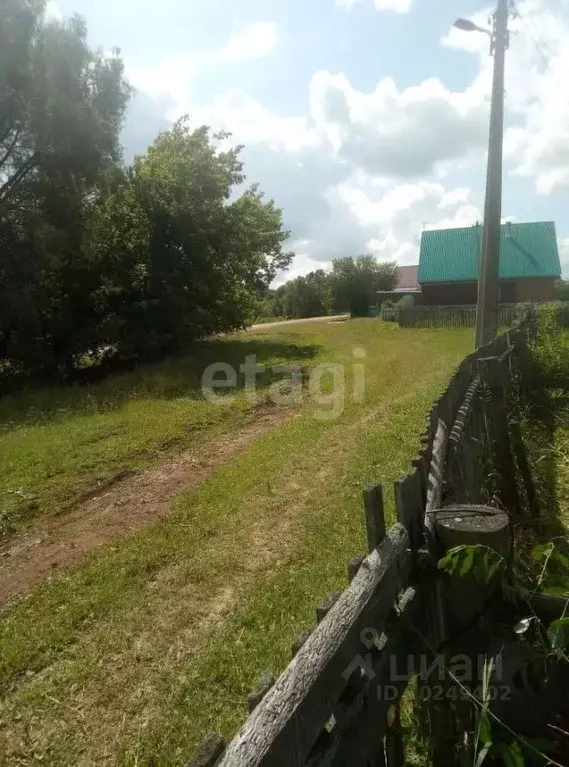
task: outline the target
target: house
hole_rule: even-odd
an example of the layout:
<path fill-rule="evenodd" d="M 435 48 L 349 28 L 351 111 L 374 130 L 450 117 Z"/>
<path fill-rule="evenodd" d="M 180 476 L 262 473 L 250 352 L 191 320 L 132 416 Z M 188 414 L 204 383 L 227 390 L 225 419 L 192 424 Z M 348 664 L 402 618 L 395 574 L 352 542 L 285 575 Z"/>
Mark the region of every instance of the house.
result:
<path fill-rule="evenodd" d="M 554 299 L 554 282 L 562 276 L 554 222 L 532 222 L 528 223 L 506 223 L 501 226 L 500 274 L 500 301 L 505 303 L 550 301 Z M 477 282 L 479 261 L 482 245 L 482 226 L 478 224 L 472 227 L 424 231 L 421 240 L 418 279 L 422 293 L 422 304 L 427 305 L 440 305 L 475 304 L 477 300 Z"/>
<path fill-rule="evenodd" d="M 390 291 L 378 291 L 378 299 L 380 304 L 387 300 L 396 301 L 400 300 L 403 296 L 408 295 L 418 296 L 421 291 L 417 278 L 419 266 L 415 265 L 412 266 L 398 266 L 396 270 L 396 283 L 394 289 Z"/>

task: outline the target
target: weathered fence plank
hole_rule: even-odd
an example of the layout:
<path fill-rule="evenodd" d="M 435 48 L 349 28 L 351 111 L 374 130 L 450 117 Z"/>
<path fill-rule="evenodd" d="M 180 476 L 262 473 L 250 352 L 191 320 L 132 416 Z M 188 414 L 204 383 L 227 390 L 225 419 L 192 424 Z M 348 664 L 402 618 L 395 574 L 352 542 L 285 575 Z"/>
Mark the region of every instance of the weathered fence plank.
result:
<path fill-rule="evenodd" d="M 223 737 L 217 734 L 212 733 L 205 738 L 198 751 L 188 764 L 187 767 L 215 767 L 219 764 L 219 760 L 226 748 L 226 743 Z"/>
<path fill-rule="evenodd" d="M 502 491 L 502 501 L 507 509 L 518 516 L 521 514 L 521 505 L 515 478 L 515 469 L 509 435 L 509 428 L 507 414 L 507 408 L 502 379 L 502 369 L 497 355 L 479 359 L 481 379 L 488 388 L 489 396 L 484 400 L 488 411 L 486 421 L 487 427 L 491 434 L 491 440 L 494 450 L 493 460 L 499 471 Z"/>
<path fill-rule="evenodd" d="M 393 748 L 396 737 L 395 732 L 388 733 L 389 728 L 387 718 L 389 707 L 396 702 L 407 685 L 413 669 L 409 668 L 408 658 L 422 649 L 420 635 L 425 629 L 424 588 L 420 592 L 410 586 L 402 595 L 386 626 L 378 646 L 366 659 L 366 674 L 357 688 L 333 710 L 338 724 L 331 729 L 326 748 L 321 750 L 314 762 L 310 761 L 310 767 L 349 767 L 366 764 L 378 765 L 389 764 L 385 761 L 387 740 L 391 738 Z"/>
<path fill-rule="evenodd" d="M 447 447 L 447 428 L 445 423 L 439 419 L 436 434 L 433 443 L 432 454 L 428 480 L 427 499 L 425 511 L 425 527 L 428 538 L 433 542 L 435 535 L 435 524 L 433 516 L 434 510 L 440 508 L 442 499 L 444 462 L 445 462 Z"/>
<path fill-rule="evenodd" d="M 421 480 L 418 471 L 415 469 L 407 475 L 396 481 L 394 485 L 396 510 L 398 521 L 406 527 L 409 533 L 412 547 L 416 549 L 421 545 L 423 532 L 423 524 L 424 508 L 422 500 Z"/>
<path fill-rule="evenodd" d="M 340 597 L 341 593 L 337 591 L 333 591 L 326 597 L 323 603 L 316 608 L 316 613 L 317 623 L 321 623 L 337 601 Z"/>
<path fill-rule="evenodd" d="M 381 542 L 386 535 L 382 485 L 374 485 L 363 490 L 363 497 L 369 552 L 373 551 Z"/>
<path fill-rule="evenodd" d="M 302 647 L 308 640 L 312 632 L 309 630 L 305 630 L 301 632 L 301 633 L 293 643 L 292 645 L 291 652 L 292 657 L 294 658 Z"/>
<path fill-rule="evenodd" d="M 385 320 L 398 322 L 401 327 L 427 328 L 438 327 L 474 327 L 476 322 L 476 305 L 425 306 L 417 305 L 403 308 L 395 307 L 381 308 L 378 315 Z M 516 322 L 522 313 L 523 305 L 519 304 L 502 304 L 499 308 L 499 325 L 504 326 L 509 326 Z"/>
<path fill-rule="evenodd" d="M 348 567 L 348 579 L 349 583 L 351 583 L 359 570 L 362 564 L 365 559 L 365 555 L 358 555 L 349 562 Z"/>
<path fill-rule="evenodd" d="M 287 669 L 250 717 L 228 748 L 221 764 L 225 767 L 304 767 L 305 760 L 332 713 L 330 707 L 340 696 L 354 670 L 352 664 L 362 651 L 361 631 L 371 626 L 379 629 L 384 623 L 396 598 L 401 581 L 408 581 L 411 571 L 411 563 L 408 551 L 410 543 L 407 531 L 400 525 L 394 525 L 378 548 L 373 551 L 362 564 L 354 580 L 300 650 Z"/>

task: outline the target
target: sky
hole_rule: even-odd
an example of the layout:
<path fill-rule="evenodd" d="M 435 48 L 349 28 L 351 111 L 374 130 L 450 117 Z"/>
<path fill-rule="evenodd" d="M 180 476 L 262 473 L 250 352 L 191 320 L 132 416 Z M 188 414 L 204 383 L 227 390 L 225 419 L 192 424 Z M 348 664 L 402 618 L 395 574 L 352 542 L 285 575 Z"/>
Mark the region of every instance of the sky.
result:
<path fill-rule="evenodd" d="M 289 249 L 296 254 L 288 273 L 279 275 L 275 284 L 330 264 L 336 257 L 366 253 L 402 264 L 417 263 L 422 229 L 472 225 L 482 220 L 485 181 L 492 60 L 487 35 L 453 28 L 457 14 L 487 28 L 492 9 L 484 0 L 273 0 L 74 0 L 49 1 L 48 13 L 61 19 L 77 13 L 86 18 L 91 44 L 106 51 L 120 47 L 129 79 L 136 89 L 121 136 L 126 162 L 149 146 L 158 132 L 186 113 L 195 127 L 205 124 L 232 132 L 232 141 L 245 145 L 242 156 L 248 181 L 256 183 L 283 211 L 284 226 L 290 231 Z M 519 0 L 511 6 L 511 36 L 506 65 L 503 219 L 515 221 L 555 220 L 564 275 L 569 278 L 569 88 L 569 0 Z"/>

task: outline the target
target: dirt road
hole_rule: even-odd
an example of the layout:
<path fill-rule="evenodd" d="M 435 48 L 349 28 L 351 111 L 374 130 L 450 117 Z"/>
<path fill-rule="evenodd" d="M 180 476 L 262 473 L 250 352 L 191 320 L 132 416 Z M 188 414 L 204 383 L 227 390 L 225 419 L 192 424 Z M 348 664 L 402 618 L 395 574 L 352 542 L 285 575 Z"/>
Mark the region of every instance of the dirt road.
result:
<path fill-rule="evenodd" d="M 268 329 L 284 325 L 290 325 L 303 323 L 328 321 L 329 322 L 335 322 L 349 319 L 349 315 L 345 314 L 343 315 L 325 316 L 309 318 L 277 321 L 279 322 L 264 323 L 256 324 L 251 326 L 246 330 L 253 330 Z"/>
<path fill-rule="evenodd" d="M 97 493 L 65 514 L 39 521 L 29 530 L 0 546 L 0 610 L 12 597 L 28 591 L 32 586 L 48 577 L 51 572 L 77 564 L 91 551 L 115 538 L 131 534 L 168 513 L 175 496 L 197 487 L 211 476 L 216 468 L 225 464 L 237 453 L 284 420 L 292 416 L 292 411 L 276 411 L 264 414 L 237 431 L 217 439 L 195 450 L 190 450 L 136 474 L 128 476 L 111 487 Z"/>

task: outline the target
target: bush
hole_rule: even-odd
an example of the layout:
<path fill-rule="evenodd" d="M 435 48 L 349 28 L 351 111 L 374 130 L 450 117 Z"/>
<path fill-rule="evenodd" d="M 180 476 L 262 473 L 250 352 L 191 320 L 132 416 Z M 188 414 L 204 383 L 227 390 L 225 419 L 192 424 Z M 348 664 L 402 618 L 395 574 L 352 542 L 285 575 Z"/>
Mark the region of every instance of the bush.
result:
<path fill-rule="evenodd" d="M 399 309 L 413 308 L 415 304 L 414 296 L 410 295 L 405 295 L 396 303 L 396 307 Z"/>

